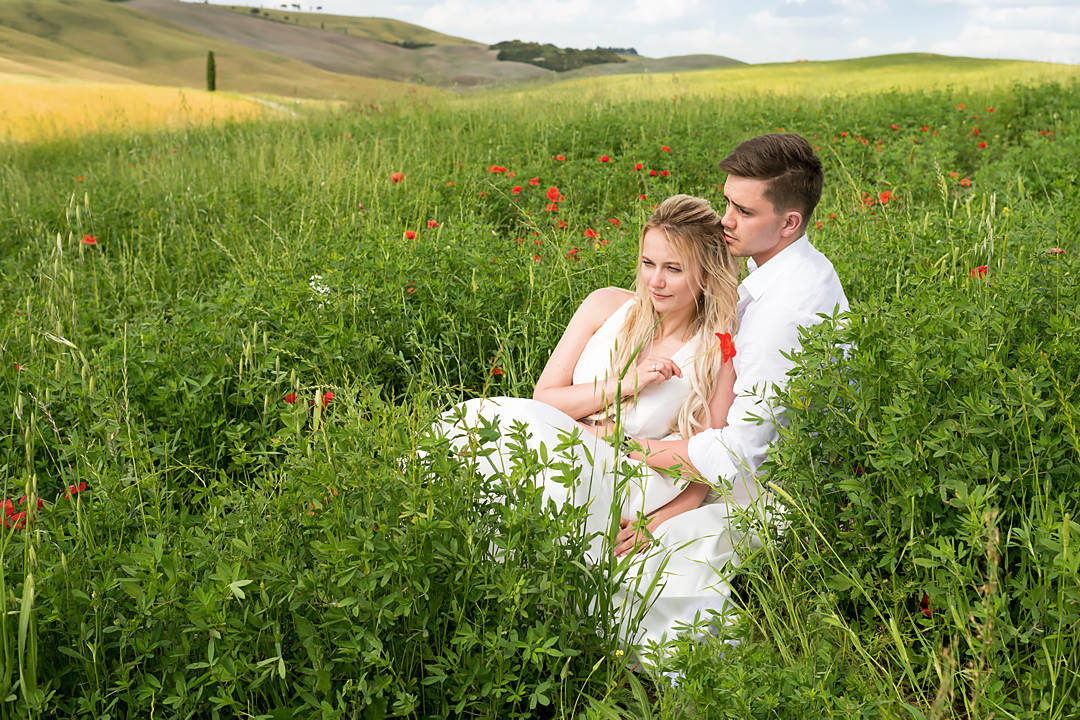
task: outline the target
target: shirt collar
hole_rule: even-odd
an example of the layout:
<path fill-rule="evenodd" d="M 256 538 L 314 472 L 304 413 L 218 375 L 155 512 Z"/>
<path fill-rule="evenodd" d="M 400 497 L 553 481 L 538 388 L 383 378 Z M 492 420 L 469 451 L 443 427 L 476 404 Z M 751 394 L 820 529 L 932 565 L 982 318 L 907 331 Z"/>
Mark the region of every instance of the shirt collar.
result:
<path fill-rule="evenodd" d="M 770 286 L 774 285 L 778 282 L 778 278 L 789 272 L 792 267 L 798 264 L 799 260 L 806 252 L 809 247 L 808 235 L 804 234 L 760 266 L 751 258 L 747 258 L 747 266 L 749 273 L 739 285 L 739 292 L 740 298 L 750 296 L 756 300 L 760 298 Z"/>

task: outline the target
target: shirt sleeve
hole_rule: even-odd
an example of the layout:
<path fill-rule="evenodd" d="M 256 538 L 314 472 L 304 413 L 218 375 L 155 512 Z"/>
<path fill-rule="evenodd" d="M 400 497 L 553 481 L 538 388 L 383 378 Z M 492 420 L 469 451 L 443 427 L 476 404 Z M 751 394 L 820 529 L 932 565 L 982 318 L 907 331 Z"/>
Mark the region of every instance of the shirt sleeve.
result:
<path fill-rule="evenodd" d="M 761 307 L 758 312 L 744 318 L 746 331 L 738 333 L 736 342 L 734 400 L 727 417 L 728 424 L 724 428 L 705 430 L 689 439 L 687 451 L 690 461 L 708 481 L 716 486 L 725 501 L 741 505 L 749 504 L 758 496 L 755 472 L 765 460 L 768 448 L 778 435 L 776 426 L 783 409 L 773 406 L 776 387 L 785 385 L 787 373 L 794 365 L 793 361 L 784 356 L 799 346 L 799 327 L 802 317 Z"/>

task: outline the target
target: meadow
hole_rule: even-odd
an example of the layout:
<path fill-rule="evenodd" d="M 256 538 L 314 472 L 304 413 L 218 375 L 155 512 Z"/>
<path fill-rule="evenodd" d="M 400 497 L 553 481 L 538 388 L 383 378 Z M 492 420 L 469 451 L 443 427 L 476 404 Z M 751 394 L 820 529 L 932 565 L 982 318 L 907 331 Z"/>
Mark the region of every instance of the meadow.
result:
<path fill-rule="evenodd" d="M 454 98 L 436 95 L 322 113 L 151 130 L 126 129 L 0 147 L 0 406 L 0 498 L 4 499 L 0 584 L 0 717 L 255 717 L 1066 718 L 1080 716 L 1080 523 L 1080 343 L 1078 262 L 1080 83 L 1067 71 L 1059 80 L 1002 78 L 936 90 L 859 88 L 858 74 L 819 92 L 801 80 L 774 92 L 695 90 L 706 75 L 599 80 Z M 809 230 L 813 243 L 833 260 L 852 305 L 849 320 L 809 330 L 787 392 L 788 424 L 766 467 L 780 522 L 742 521 L 764 540 L 731 578 L 742 612 L 712 638 L 679 640 L 662 666 L 633 669 L 609 603 L 613 568 L 585 565 L 574 512 L 545 509 L 528 479 L 545 459 L 524 454 L 510 479 L 514 503 L 492 507 L 490 483 L 422 431 L 455 400 L 482 395 L 527 395 L 577 303 L 594 287 L 631 284 L 639 227 L 657 201 L 681 191 L 723 202 L 718 160 L 743 138 L 780 129 L 802 133 L 817 147 L 826 168 L 826 191 Z"/>

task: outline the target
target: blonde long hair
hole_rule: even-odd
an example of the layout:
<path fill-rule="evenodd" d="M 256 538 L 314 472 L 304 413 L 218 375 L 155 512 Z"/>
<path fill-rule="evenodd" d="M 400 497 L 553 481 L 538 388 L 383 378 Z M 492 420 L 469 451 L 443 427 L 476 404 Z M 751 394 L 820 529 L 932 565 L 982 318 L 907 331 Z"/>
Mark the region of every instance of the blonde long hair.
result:
<path fill-rule="evenodd" d="M 644 356 L 661 337 L 660 317 L 654 309 L 640 272 L 644 238 L 649 230 L 660 229 L 688 268 L 696 268 L 701 290 L 689 328 L 697 355 L 688 376 L 690 393 L 677 418 L 677 430 L 685 438 L 712 425 L 709 403 L 713 395 L 723 359 L 716 333 L 735 332 L 737 320 L 738 285 L 736 264 L 725 242 L 720 217 L 706 200 L 680 193 L 663 201 L 643 227 L 639 241 L 638 269 L 632 304 L 618 333 L 610 371 L 615 378 L 627 365 L 636 348 L 642 346 L 637 358 Z"/>

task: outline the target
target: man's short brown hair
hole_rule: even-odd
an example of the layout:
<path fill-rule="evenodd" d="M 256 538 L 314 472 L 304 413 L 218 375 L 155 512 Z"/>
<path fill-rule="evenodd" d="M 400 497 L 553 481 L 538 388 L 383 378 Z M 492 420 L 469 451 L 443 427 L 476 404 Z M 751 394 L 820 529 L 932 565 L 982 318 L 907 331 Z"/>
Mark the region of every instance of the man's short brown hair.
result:
<path fill-rule="evenodd" d="M 720 168 L 731 175 L 767 181 L 765 196 L 779 213 L 794 208 L 802 213 L 804 229 L 820 199 L 823 185 L 823 172 L 821 162 L 808 142 L 800 135 L 793 133 L 773 133 L 752 138 L 740 143 L 720 164 Z"/>

